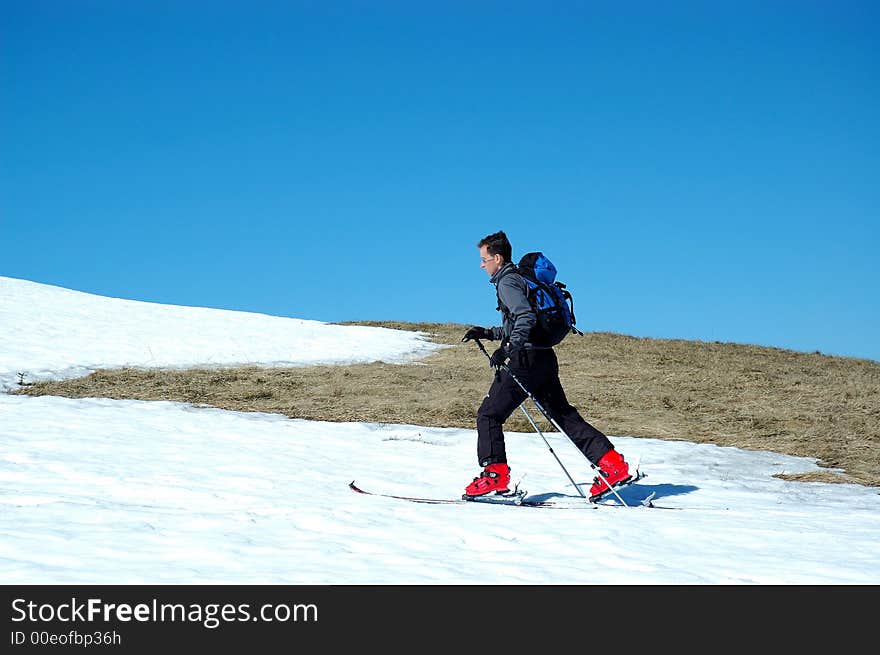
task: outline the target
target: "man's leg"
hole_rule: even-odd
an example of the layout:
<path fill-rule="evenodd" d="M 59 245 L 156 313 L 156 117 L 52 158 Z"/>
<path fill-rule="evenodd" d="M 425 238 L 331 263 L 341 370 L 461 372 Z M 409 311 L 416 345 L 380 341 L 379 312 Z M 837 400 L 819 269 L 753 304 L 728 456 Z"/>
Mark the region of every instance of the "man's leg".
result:
<path fill-rule="evenodd" d="M 477 450 L 479 466 L 484 466 L 494 463 L 507 463 L 506 452 L 502 426 L 510 416 L 527 396 L 511 377 L 503 369 L 496 376 L 477 413 L 478 446 Z"/>
<path fill-rule="evenodd" d="M 604 454 L 611 450 L 613 446 L 607 436 L 585 420 L 579 413 L 577 409 L 570 404 L 567 399 L 558 376 L 558 364 L 555 354 L 551 352 L 553 359 L 547 362 L 546 380 L 543 386 L 539 400 L 547 411 L 592 464 L 597 464 Z"/>

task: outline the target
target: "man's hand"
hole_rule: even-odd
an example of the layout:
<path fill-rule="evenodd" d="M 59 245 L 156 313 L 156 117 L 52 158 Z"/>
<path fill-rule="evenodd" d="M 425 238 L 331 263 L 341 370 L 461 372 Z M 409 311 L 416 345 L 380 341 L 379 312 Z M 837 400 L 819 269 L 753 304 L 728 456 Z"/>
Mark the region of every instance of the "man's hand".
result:
<path fill-rule="evenodd" d="M 466 342 L 472 339 L 479 339 L 492 340 L 492 336 L 490 331 L 483 327 L 474 326 L 467 330 L 461 341 Z"/>
<path fill-rule="evenodd" d="M 500 346 L 502 347 L 497 348 L 490 357 L 490 365 L 494 368 L 498 369 L 505 364 L 508 357 L 508 354 L 504 346 Z"/>

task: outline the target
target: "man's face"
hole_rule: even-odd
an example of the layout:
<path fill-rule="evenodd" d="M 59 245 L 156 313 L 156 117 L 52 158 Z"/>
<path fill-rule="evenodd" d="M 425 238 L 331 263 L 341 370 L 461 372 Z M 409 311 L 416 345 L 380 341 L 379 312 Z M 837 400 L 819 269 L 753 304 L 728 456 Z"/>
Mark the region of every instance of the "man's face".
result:
<path fill-rule="evenodd" d="M 491 278 L 501 267 L 503 263 L 502 256 L 497 254 L 493 255 L 488 253 L 487 246 L 480 246 L 480 265 Z"/>

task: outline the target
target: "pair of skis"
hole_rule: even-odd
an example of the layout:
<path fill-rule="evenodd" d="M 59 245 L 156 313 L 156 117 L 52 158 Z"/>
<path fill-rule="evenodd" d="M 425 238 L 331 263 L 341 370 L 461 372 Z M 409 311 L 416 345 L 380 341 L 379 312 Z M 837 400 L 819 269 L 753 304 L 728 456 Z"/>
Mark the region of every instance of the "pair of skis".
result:
<path fill-rule="evenodd" d="M 459 498 L 437 498 L 401 495 L 374 492 L 365 490 L 352 481 L 348 486 L 352 491 L 361 494 L 390 498 L 417 503 L 430 504 L 450 504 L 454 505 L 471 504 L 490 504 L 520 507 L 570 509 L 586 508 L 595 509 L 606 507 L 630 507 L 622 504 L 608 504 L 593 502 L 585 502 L 574 504 L 562 504 L 552 501 L 539 500 L 528 497 L 527 493 L 517 488 L 507 493 L 481 496 L 463 496 Z M 614 486 L 615 492 L 629 486 L 646 476 L 638 470 L 626 483 Z M 654 508 L 653 500 L 655 493 L 653 492 L 634 507 L 645 507 Z M 610 489 L 606 496 L 612 494 Z"/>

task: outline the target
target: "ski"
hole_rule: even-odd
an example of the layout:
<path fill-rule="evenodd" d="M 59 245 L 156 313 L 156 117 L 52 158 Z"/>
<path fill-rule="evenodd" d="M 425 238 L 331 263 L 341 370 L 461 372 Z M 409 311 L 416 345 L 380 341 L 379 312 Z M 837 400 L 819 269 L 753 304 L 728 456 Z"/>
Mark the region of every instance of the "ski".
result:
<path fill-rule="evenodd" d="M 596 504 L 603 500 L 607 499 L 620 490 L 625 488 L 643 479 L 647 475 L 635 467 L 635 474 L 633 475 L 627 480 L 623 482 L 619 482 L 606 489 L 601 493 L 590 498 L 589 502 Z"/>
<path fill-rule="evenodd" d="M 435 498 L 399 495 L 367 491 L 356 485 L 354 480 L 348 486 L 354 492 L 367 495 L 390 498 L 418 503 L 431 504 L 452 504 L 457 505 L 473 503 L 504 505 L 522 507 L 539 507 L 552 506 L 552 504 L 545 501 L 538 501 L 526 499 L 526 492 L 518 490 L 509 494 L 500 494 L 481 496 L 463 496 L 459 498 Z"/>

